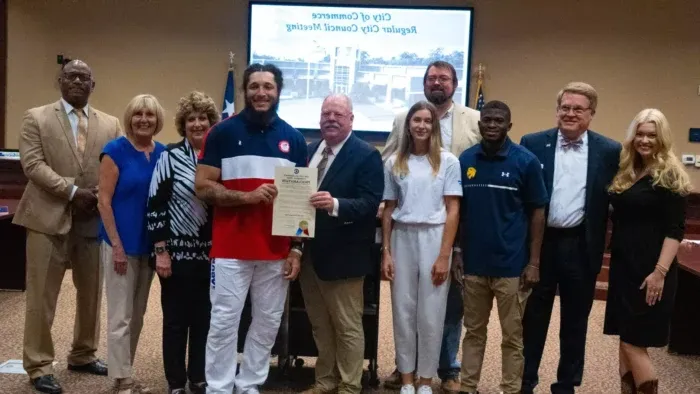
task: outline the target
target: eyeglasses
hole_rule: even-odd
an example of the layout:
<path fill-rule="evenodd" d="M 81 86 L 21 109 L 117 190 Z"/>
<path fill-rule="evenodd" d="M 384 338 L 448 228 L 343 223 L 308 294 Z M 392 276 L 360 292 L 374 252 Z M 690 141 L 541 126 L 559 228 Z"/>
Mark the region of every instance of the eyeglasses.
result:
<path fill-rule="evenodd" d="M 332 117 L 330 116 L 334 116 L 336 119 L 341 120 L 348 116 L 345 114 L 335 112 L 325 111 L 327 112 L 322 112 L 321 116 L 326 119 Z"/>
<path fill-rule="evenodd" d="M 560 106 L 558 109 L 559 112 L 563 114 L 568 114 L 571 110 L 576 115 L 581 115 L 586 111 L 592 109 L 590 108 L 576 107 L 564 106 Z"/>
<path fill-rule="evenodd" d="M 431 83 L 436 83 L 434 82 L 439 81 L 441 83 L 446 83 L 452 81 L 452 78 L 445 76 L 435 77 L 437 76 L 431 76 L 427 78 L 427 81 Z"/>
<path fill-rule="evenodd" d="M 77 78 L 84 83 L 93 81 L 92 80 L 91 75 L 87 74 L 79 73 L 64 73 L 62 77 L 68 81 L 72 82 L 73 81 Z"/>

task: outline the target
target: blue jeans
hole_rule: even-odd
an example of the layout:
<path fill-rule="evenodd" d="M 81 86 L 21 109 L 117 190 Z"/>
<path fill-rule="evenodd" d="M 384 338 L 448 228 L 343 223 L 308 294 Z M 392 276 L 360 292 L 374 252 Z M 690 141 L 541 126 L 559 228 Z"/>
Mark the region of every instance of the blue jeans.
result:
<path fill-rule="evenodd" d="M 448 294 L 441 350 L 439 360 L 438 375 L 441 380 L 454 379 L 458 379 L 461 367 L 457 359 L 457 354 L 459 350 L 462 329 L 463 313 L 463 304 L 462 287 L 457 280 L 451 280 L 450 286 Z"/>

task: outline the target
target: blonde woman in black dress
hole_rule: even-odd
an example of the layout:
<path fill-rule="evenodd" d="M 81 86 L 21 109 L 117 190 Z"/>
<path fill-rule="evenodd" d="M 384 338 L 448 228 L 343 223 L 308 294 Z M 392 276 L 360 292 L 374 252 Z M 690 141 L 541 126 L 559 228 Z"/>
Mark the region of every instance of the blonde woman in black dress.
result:
<path fill-rule="evenodd" d="M 691 185 L 689 177 L 672 149 L 671 130 L 666 117 L 657 109 L 644 109 L 633 119 L 623 145 L 619 170 L 610 187 L 613 210 L 613 231 L 611 243 L 611 269 L 604 327 L 605 335 L 620 335 L 620 369 L 622 393 L 658 393 L 658 379 L 647 351 L 647 347 L 662 347 L 668 344 L 670 321 L 677 285 L 677 264 L 676 255 L 684 234 L 686 196 L 690 193 Z"/>

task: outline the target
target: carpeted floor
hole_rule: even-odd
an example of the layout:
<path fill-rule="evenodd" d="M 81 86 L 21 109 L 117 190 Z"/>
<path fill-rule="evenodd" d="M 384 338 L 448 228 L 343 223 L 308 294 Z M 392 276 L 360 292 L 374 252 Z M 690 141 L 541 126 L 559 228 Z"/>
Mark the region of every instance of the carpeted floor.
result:
<path fill-rule="evenodd" d="M 617 338 L 602 335 L 602 324 L 605 306 L 604 302 L 596 301 L 591 314 L 587 347 L 585 376 L 579 393 L 620 393 L 617 370 Z M 56 349 L 56 375 L 63 386 L 65 393 L 108 393 L 111 383 L 107 378 L 88 376 L 67 371 L 65 359 L 72 339 L 73 331 L 75 291 L 68 274 L 62 289 L 53 330 L 53 337 Z M 160 290 L 159 282 L 154 280 L 144 328 L 135 363 L 136 378 L 153 388 L 155 393 L 166 393 L 166 385 L 162 368 Z M 676 394 L 700 393 L 700 358 L 672 356 L 664 349 L 654 349 L 651 354 L 661 379 L 660 392 Z M 21 359 L 24 317 L 24 293 L 0 292 L 0 363 L 10 359 Z M 500 330 L 495 308 L 489 326 L 489 336 L 480 386 L 481 394 L 494 394 L 499 392 L 498 385 L 500 378 Z M 382 380 L 389 375 L 393 368 L 394 351 L 390 309 L 389 286 L 383 282 L 380 330 L 379 376 Z M 558 303 L 556 303 L 541 369 L 541 384 L 537 393 L 549 393 L 548 387 L 555 377 L 558 358 L 558 328 L 559 312 Z M 0 393 L 15 394 L 32 392 L 26 375 L 0 374 Z M 99 356 L 106 360 L 105 336 L 102 335 Z M 106 306 L 103 302 L 103 333 Z M 313 359 L 308 359 L 306 365 L 313 366 Z"/>

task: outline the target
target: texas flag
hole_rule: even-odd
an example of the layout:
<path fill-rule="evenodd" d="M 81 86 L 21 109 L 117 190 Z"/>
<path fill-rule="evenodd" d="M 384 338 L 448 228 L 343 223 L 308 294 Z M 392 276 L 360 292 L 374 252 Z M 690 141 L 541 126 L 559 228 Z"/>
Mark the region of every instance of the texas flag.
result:
<path fill-rule="evenodd" d="M 234 99 L 235 95 L 234 86 L 234 77 L 233 70 L 231 67 L 228 72 L 224 95 L 222 115 L 222 119 L 225 119 L 233 115 L 234 115 Z"/>

